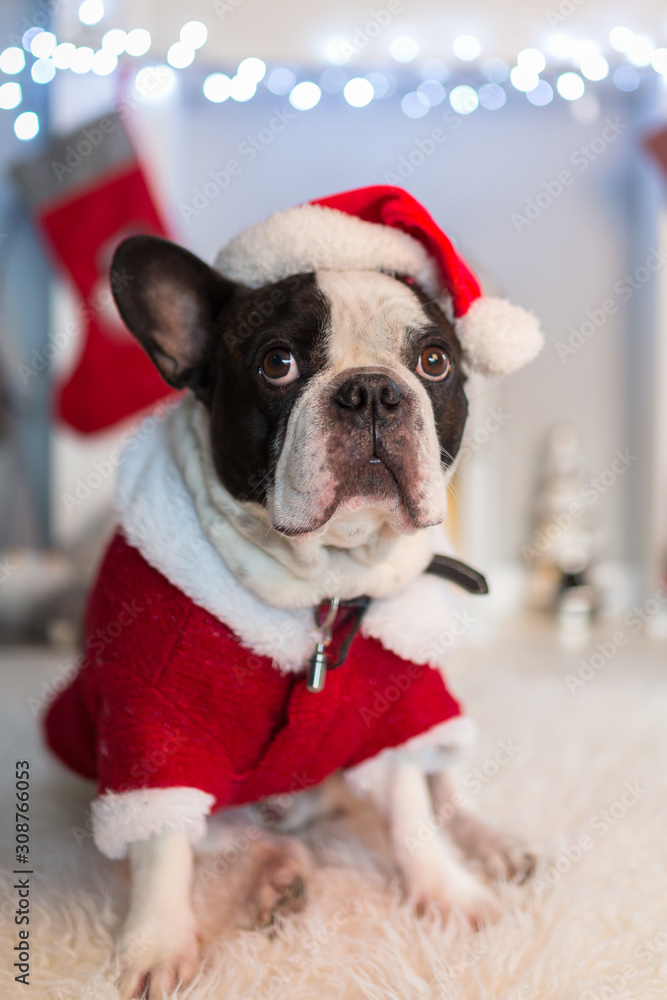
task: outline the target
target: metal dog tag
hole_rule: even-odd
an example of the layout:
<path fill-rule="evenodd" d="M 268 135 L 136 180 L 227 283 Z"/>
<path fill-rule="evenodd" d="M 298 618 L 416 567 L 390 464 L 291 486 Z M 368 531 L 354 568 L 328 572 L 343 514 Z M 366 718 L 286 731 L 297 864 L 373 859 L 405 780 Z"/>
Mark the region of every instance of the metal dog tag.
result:
<path fill-rule="evenodd" d="M 332 627 L 339 608 L 339 599 L 334 597 L 324 621 L 312 635 L 317 643 L 316 651 L 310 659 L 307 683 L 307 690 L 316 693 L 322 691 L 325 685 L 327 669 L 329 664 L 326 648 L 332 641 Z"/>

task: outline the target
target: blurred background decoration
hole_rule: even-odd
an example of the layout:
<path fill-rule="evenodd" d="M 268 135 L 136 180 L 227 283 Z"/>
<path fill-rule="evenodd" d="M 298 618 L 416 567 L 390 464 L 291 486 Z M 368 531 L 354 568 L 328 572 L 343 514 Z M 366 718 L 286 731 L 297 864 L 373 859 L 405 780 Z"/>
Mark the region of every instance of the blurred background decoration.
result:
<path fill-rule="evenodd" d="M 596 521 L 593 509 L 596 493 L 587 488 L 583 457 L 578 432 L 572 425 L 562 424 L 552 430 L 547 440 L 543 462 L 544 470 L 537 498 L 535 518 L 531 540 L 521 549 L 529 569 L 527 600 L 529 606 L 541 610 L 558 609 L 563 625 L 587 626 L 600 604 L 599 588 L 595 585 L 597 548 Z"/>
<path fill-rule="evenodd" d="M 221 244 L 241 228 L 279 208 L 366 183 L 400 183 L 425 204 L 490 286 L 539 314 L 548 340 L 539 362 L 503 383 L 471 381 L 471 418 L 453 504 L 459 548 L 492 579 L 494 617 L 531 605 L 553 609 L 573 589 L 590 613 L 613 614 L 659 593 L 667 564 L 667 220 L 663 174 L 667 163 L 667 13 L 658 2 L 611 4 L 597 0 L 451 4 L 430 0 L 278 4 L 270 0 L 193 0 L 188 5 L 160 0 L 4 0 L 0 19 L 0 635 L 70 643 L 89 575 L 110 528 L 113 481 L 120 447 L 139 417 L 166 397 L 166 389 L 120 324 L 105 276 L 115 243 L 134 231 L 167 234 L 211 262 Z M 547 540 L 537 558 L 527 557 L 541 537 Z"/>

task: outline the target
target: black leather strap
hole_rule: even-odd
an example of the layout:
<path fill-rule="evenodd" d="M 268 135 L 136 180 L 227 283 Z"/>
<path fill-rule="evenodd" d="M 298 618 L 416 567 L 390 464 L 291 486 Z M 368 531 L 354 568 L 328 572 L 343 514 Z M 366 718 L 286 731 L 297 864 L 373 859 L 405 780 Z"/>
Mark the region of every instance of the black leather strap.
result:
<path fill-rule="evenodd" d="M 334 669 L 343 664 L 346 658 L 351 644 L 360 627 L 364 615 L 371 602 L 370 598 L 365 595 L 361 597 L 353 600 L 339 602 L 342 606 L 354 608 L 354 619 L 344 640 L 340 647 L 339 653 L 337 659 L 328 669 Z"/>
<path fill-rule="evenodd" d="M 437 575 L 460 586 L 471 594 L 484 595 L 489 593 L 487 581 L 483 574 L 461 561 L 449 556 L 435 555 L 425 572 Z"/>

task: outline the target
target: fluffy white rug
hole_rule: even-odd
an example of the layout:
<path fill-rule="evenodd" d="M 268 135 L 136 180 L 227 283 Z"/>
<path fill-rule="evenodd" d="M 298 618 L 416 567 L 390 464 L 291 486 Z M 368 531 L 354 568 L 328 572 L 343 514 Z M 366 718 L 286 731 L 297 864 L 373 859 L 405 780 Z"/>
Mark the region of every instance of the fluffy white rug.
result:
<path fill-rule="evenodd" d="M 489 817 L 528 836 L 545 859 L 532 885 L 499 887 L 506 912 L 499 923 L 478 933 L 413 917 L 403 905 L 373 817 L 363 808 L 351 816 L 323 823 L 308 836 L 320 859 L 306 912 L 284 924 L 275 937 L 234 928 L 239 872 L 209 856 L 199 866 L 195 903 L 207 935 L 202 975 L 182 996 L 192 1000 L 312 1000 L 316 998 L 440 1000 L 647 1000 L 667 997 L 667 683 L 665 645 L 635 637 L 571 694 L 565 681 L 615 628 L 605 625 L 583 650 L 563 650 L 546 628 L 525 626 L 489 644 L 466 648 L 452 662 L 451 680 L 480 724 L 482 738 L 477 754 L 464 768 L 471 798 Z M 0 996 L 50 1000 L 115 1000 L 114 939 L 127 891 L 124 864 L 107 862 L 96 853 L 86 826 L 91 787 L 64 773 L 40 748 L 34 714 L 50 679 L 61 676 L 65 665 L 50 655 L 23 651 L 0 659 L 0 670 L 15 692 L 2 707 L 2 839 L 4 867 L 0 934 L 3 962 Z M 13 883 L 13 771 L 19 758 L 32 762 L 31 987 L 14 982 L 13 949 L 18 942 Z M 502 741 L 518 750 L 497 754 Z"/>

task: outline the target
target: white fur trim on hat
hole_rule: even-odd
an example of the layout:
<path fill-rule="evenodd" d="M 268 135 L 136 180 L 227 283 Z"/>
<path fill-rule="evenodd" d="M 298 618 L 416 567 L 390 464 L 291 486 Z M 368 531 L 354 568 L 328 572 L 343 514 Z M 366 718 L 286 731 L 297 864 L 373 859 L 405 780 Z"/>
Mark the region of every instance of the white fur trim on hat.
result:
<path fill-rule="evenodd" d="M 543 338 L 537 318 L 529 312 L 504 300 L 491 297 L 482 297 L 473 301 L 466 313 L 456 321 L 455 328 L 463 350 L 465 360 L 469 368 L 483 375 L 503 375 L 512 373 L 535 358 L 543 345 Z"/>
<path fill-rule="evenodd" d="M 430 295 L 437 296 L 441 285 L 437 264 L 420 243 L 406 233 L 390 226 L 370 223 L 335 209 L 316 205 L 307 204 L 274 213 L 267 219 L 243 230 L 223 247 L 216 258 L 214 266 L 223 276 L 254 289 L 281 280 L 291 275 L 319 270 L 350 271 L 378 270 L 409 275 Z"/>
<path fill-rule="evenodd" d="M 443 290 L 438 264 L 418 240 L 393 226 L 367 222 L 355 216 L 321 205 L 305 204 L 277 212 L 240 232 L 220 250 L 214 266 L 223 276 L 253 289 L 279 281 L 291 275 L 316 271 L 379 271 L 409 275 L 430 296 L 439 298 L 446 315 L 453 320 L 451 301 Z M 534 359 L 543 344 L 537 318 L 504 300 L 482 296 L 472 302 L 467 312 L 455 324 L 468 368 L 485 375 L 509 374 Z"/>
<path fill-rule="evenodd" d="M 96 799 L 91 806 L 93 839 L 100 852 L 112 859 L 120 859 L 126 857 L 128 844 L 165 831 L 188 833 L 193 843 L 202 838 L 205 833 L 205 818 L 210 812 L 215 802 L 214 796 L 193 787 L 173 787 L 132 790 L 118 793 L 107 792 Z"/>

